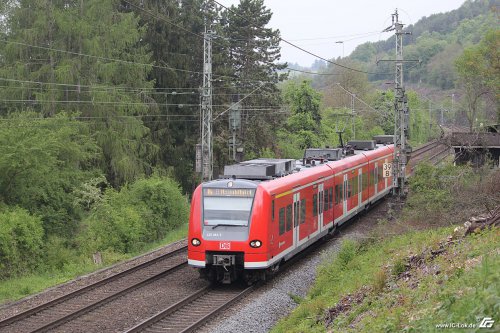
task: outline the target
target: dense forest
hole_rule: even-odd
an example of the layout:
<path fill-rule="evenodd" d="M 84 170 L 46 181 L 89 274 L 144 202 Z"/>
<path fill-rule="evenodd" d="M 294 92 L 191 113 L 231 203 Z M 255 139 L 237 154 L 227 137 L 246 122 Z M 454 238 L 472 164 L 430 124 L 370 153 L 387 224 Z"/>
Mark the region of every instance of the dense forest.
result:
<path fill-rule="evenodd" d="M 201 178 L 194 171 L 196 145 L 200 139 L 200 87 L 202 83 L 204 33 L 206 28 L 213 32 L 213 83 L 215 176 L 225 164 L 233 162 L 227 146 L 231 135 L 226 111 L 233 101 L 240 99 L 241 125 L 237 133 L 237 141 L 247 159 L 255 156 L 301 158 L 304 148 L 339 145 L 338 132 L 343 132 L 344 139 L 368 139 L 377 134 L 392 134 L 394 91 L 379 84 L 383 78 L 319 62 L 314 65 L 323 75 L 290 73 L 280 58 L 280 31 L 269 27 L 272 14 L 262 0 L 241 0 L 237 6 L 225 8 L 212 1 L 196 0 L 9 0 L 0 2 L 0 257 L 0 280 L 30 273 L 63 269 L 75 262 L 88 260 L 97 251 L 113 254 L 133 253 L 186 224 L 188 212 L 188 197 Z M 407 28 L 413 31 L 413 38 L 406 40 L 405 57 L 422 59 L 422 65 L 409 69 L 411 120 L 411 141 L 414 146 L 440 134 L 436 111 L 447 109 L 446 120 L 474 126 L 498 117 L 499 54 L 499 33 L 494 1 L 467 1 L 460 9 L 426 18 Z M 346 58 L 332 60 L 346 66 L 374 72 L 388 69 L 375 67 L 376 59 L 389 58 L 395 40 L 390 38 L 384 42 L 363 44 Z M 433 100 L 433 106 L 418 87 L 424 84 L 439 97 L 456 93 L 456 105 Z"/>

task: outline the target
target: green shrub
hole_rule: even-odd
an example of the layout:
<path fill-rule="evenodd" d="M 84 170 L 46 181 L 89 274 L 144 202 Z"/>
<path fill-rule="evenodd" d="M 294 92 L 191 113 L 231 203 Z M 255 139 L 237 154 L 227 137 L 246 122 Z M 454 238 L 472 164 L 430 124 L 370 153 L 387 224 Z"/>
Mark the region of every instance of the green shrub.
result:
<path fill-rule="evenodd" d="M 337 256 L 336 263 L 337 264 L 344 269 L 355 257 L 358 251 L 358 243 L 352 240 L 347 239 L 342 242 L 342 244 L 341 248 Z"/>
<path fill-rule="evenodd" d="M 32 214 L 40 216 L 46 233 L 69 237 L 73 236 L 76 231 L 80 215 L 74 204 L 74 190 L 87 180 L 95 177 L 100 173 L 92 167 L 100 155 L 100 151 L 89 131 L 87 124 L 70 119 L 69 115 L 62 113 L 52 118 L 45 118 L 36 123 L 33 118 L 40 118 L 38 114 L 31 112 L 17 112 L 12 114 L 4 124 L 0 136 L 0 199 L 8 205 L 22 207 Z"/>
<path fill-rule="evenodd" d="M 0 278 L 12 277 L 19 274 L 33 271 L 37 266 L 40 259 L 43 255 L 43 241 L 44 233 L 41 218 L 30 215 L 27 211 L 21 208 L 13 208 L 11 209 L 3 209 L 0 213 Z"/>
<path fill-rule="evenodd" d="M 88 251 L 114 250 L 123 253 L 130 253 L 143 248 L 145 244 L 159 240 L 165 237 L 168 232 L 186 223 L 188 218 L 188 204 L 186 198 L 182 195 L 177 183 L 169 178 L 156 176 L 146 179 L 141 179 L 130 185 L 123 187 L 120 192 L 111 189 L 106 192 L 102 200 L 91 213 L 85 222 L 86 227 L 82 239 Z"/>

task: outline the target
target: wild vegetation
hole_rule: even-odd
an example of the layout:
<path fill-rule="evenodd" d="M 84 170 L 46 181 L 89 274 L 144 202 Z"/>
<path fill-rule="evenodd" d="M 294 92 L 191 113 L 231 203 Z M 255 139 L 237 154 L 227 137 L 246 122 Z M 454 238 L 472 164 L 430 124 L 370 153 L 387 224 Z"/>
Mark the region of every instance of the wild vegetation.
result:
<path fill-rule="evenodd" d="M 380 78 L 317 63 L 315 67 L 330 75 L 311 77 L 307 75 L 288 77 L 287 64 L 280 62 L 280 30 L 269 28 L 272 13 L 261 0 L 244 0 L 227 10 L 203 0 L 79 0 L 6 0 L 0 4 L 0 299 L 14 298 L 93 269 L 91 254 L 100 251 L 106 264 L 150 248 L 163 240 L 181 236 L 187 222 L 188 207 L 187 199 L 201 178 L 194 172 L 195 147 L 200 138 L 199 110 L 205 21 L 217 38 L 213 38 L 214 145 L 215 175 L 226 164 L 234 162 L 227 146 L 232 133 L 228 127 L 228 109 L 233 102 L 240 100 L 241 126 L 235 134 L 238 147 L 244 149 L 244 158 L 261 157 L 300 158 L 307 147 L 334 146 L 339 144 L 338 132 L 343 132 L 343 140 L 368 139 L 377 134 L 391 134 L 393 130 L 393 92 L 389 89 L 376 90 Z M 412 70 L 409 80 L 445 88 L 454 87 L 471 121 L 489 119 L 489 110 L 498 106 L 498 30 L 483 34 L 493 20 L 488 1 L 467 1 L 460 10 L 425 19 L 414 25 L 416 40 L 408 41 L 407 50 L 425 58 L 424 66 Z M 416 145 L 440 134 L 435 113 L 428 100 L 415 91 L 407 89 L 411 111 L 410 141 Z M 374 45 L 361 45 L 349 58 L 337 60 L 356 68 L 369 69 L 380 50 L 389 53 L 394 43 L 390 40 Z M 426 33 L 429 27 L 436 31 Z"/>
<path fill-rule="evenodd" d="M 411 190 L 409 200 L 403 211 L 402 217 L 396 220 L 379 221 L 379 227 L 366 239 L 344 241 L 339 252 L 319 269 L 317 280 L 305 298 L 295 297 L 298 306 L 291 314 L 276 325 L 272 332 L 318 332 L 331 331 L 354 332 L 404 331 L 413 332 L 431 332 L 437 329 L 436 325 L 454 323 L 476 324 L 476 330 L 483 317 L 496 317 L 499 302 L 500 256 L 498 248 L 499 227 L 476 232 L 466 237 L 453 230 L 457 225 L 461 225 L 475 212 L 482 213 L 500 205 L 499 170 L 484 169 L 477 173 L 467 167 L 461 168 L 448 167 L 440 168 L 425 165 L 419 168 L 411 183 Z"/>

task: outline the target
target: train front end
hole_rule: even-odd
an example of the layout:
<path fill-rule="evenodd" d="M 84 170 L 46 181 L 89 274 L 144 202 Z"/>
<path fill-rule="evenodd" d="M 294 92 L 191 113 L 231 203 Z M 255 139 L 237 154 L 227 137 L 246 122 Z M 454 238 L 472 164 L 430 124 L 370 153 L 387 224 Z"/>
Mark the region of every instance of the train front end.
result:
<path fill-rule="evenodd" d="M 259 213 L 263 208 L 263 202 L 256 182 L 238 179 L 221 179 L 202 184 L 195 190 L 192 201 L 188 237 L 188 265 L 199 268 L 201 276 L 214 282 L 230 283 L 242 276 L 248 281 L 254 278 L 245 274 L 247 266 L 252 266 L 249 260 L 266 260 L 266 241 L 256 235 L 265 235 L 265 230 L 259 230 Z M 261 223 L 264 229 L 265 224 Z"/>

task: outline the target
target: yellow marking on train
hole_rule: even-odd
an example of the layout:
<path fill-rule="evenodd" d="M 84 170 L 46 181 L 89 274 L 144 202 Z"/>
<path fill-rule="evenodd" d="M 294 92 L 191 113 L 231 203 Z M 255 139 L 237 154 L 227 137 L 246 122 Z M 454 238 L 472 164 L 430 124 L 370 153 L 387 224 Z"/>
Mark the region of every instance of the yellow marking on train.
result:
<path fill-rule="evenodd" d="M 277 194 L 275 198 L 276 198 L 276 199 L 287 195 L 293 193 L 293 190 L 289 190 L 289 191 L 281 193 L 282 194 Z"/>

